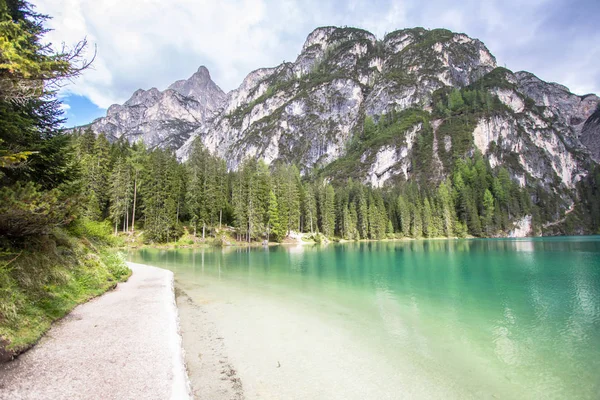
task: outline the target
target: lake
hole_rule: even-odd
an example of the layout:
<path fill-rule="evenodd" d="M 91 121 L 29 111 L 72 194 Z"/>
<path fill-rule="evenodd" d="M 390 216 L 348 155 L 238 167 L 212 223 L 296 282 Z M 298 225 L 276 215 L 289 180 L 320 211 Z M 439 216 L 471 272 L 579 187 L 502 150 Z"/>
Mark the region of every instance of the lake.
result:
<path fill-rule="evenodd" d="M 239 372 L 247 398 L 421 398 L 600 399 L 600 237 L 582 237 L 518 239 L 432 240 L 397 242 L 372 242 L 256 248 L 177 249 L 173 250 L 145 249 L 129 253 L 130 261 L 174 270 L 176 282 L 214 321 Z"/>

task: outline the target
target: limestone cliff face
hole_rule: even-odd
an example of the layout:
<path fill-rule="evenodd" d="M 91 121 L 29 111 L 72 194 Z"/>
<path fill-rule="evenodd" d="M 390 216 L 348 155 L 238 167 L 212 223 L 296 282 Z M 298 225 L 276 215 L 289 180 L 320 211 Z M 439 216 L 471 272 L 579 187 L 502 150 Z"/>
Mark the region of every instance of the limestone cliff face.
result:
<path fill-rule="evenodd" d="M 393 32 L 380 41 L 372 34 L 361 29 L 326 27 L 317 29 L 309 35 L 296 61 L 273 68 L 254 71 L 246 78 L 240 87 L 229 94 L 227 105 L 211 125 L 195 132 L 178 154 L 184 159 L 190 143 L 196 136 L 201 136 L 208 147 L 228 160 L 233 168 L 246 156 L 258 156 L 270 162 L 276 159 L 298 163 L 304 170 L 325 165 L 341 156 L 354 133 L 361 129 L 365 116 L 376 116 L 413 107 L 429 107 L 432 92 L 445 86 L 464 87 L 496 67 L 495 59 L 480 41 L 444 30 L 429 31 L 422 29 L 412 29 Z"/>
<path fill-rule="evenodd" d="M 124 138 L 131 142 L 141 140 L 149 147 L 164 147 L 179 148 L 190 136 L 193 132 L 205 126 L 206 122 L 215 115 L 226 99 L 225 93 L 211 80 L 208 70 L 204 67 L 200 67 L 197 72 L 188 79 L 175 82 L 166 90 L 162 92 L 155 88 L 148 90 L 139 89 L 122 105 L 113 105 L 108 109 L 106 117 L 100 118 L 92 122 L 91 127 L 96 133 L 103 132 L 112 140 Z"/>
<path fill-rule="evenodd" d="M 582 127 L 580 137 L 582 144 L 586 146 L 591 153 L 592 158 L 598 163 L 600 163 L 600 106 L 586 121 Z"/>
<path fill-rule="evenodd" d="M 390 181 L 420 179 L 436 184 L 450 174 L 452 155 L 471 156 L 480 151 L 493 168 L 503 165 L 520 185 L 553 197 L 557 205 L 554 219 L 558 220 L 576 201 L 576 185 L 600 159 L 600 99 L 595 95 L 577 96 L 560 84 L 544 82 L 529 72 L 513 72 L 497 66 L 495 58 L 481 41 L 445 30 L 406 29 L 393 32 L 380 39 L 367 31 L 351 28 L 323 27 L 310 32 L 296 61 L 251 72 L 237 89 L 225 94 L 212 81 L 207 70 L 202 66 L 190 79 L 176 82 L 163 92 L 154 89 L 137 91 L 125 104 L 111 106 L 106 117 L 92 122 L 92 129 L 115 138 L 124 137 L 131 141 L 140 138 L 149 145 L 175 148 L 180 159 L 185 160 L 193 140 L 198 136 L 209 149 L 226 159 L 230 168 L 236 168 L 245 157 L 259 157 L 270 163 L 275 160 L 298 164 L 303 172 L 320 167 L 333 178 L 352 176 L 379 188 Z M 487 109 L 467 115 L 451 117 L 439 112 L 441 94 L 453 91 L 486 93 Z M 365 120 L 383 121 L 391 115 L 400 116 L 395 130 L 376 138 L 364 138 Z M 451 125 L 454 120 L 462 121 L 456 131 Z"/>

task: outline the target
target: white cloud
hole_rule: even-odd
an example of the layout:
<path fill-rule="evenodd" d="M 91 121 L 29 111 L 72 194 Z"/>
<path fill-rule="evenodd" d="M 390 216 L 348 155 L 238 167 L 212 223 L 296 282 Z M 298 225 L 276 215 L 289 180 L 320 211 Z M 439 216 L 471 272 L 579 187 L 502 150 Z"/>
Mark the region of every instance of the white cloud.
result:
<path fill-rule="evenodd" d="M 559 81 L 578 91 L 588 92 L 600 89 L 597 76 L 591 76 L 597 71 L 598 35 L 574 38 L 573 48 L 589 50 L 582 56 L 570 51 L 559 56 L 540 48 L 540 35 L 551 34 L 541 30 L 542 16 L 539 11 L 549 8 L 555 0 L 507 1 L 491 0 L 486 2 L 466 0 L 460 5 L 440 0 L 422 2 L 415 0 L 344 1 L 340 0 L 178 0 L 170 2 L 155 0 L 37 0 L 39 11 L 54 17 L 48 24 L 55 30 L 47 35 L 51 42 L 73 44 L 85 37 L 97 48 L 97 56 L 92 69 L 64 90 L 87 97 L 102 108 L 125 101 L 135 89 L 155 86 L 162 90 L 175 80 L 189 77 L 201 64 L 208 67 L 215 81 L 226 91 L 237 87 L 247 73 L 256 68 L 277 65 L 282 61 L 295 59 L 307 35 L 317 26 L 328 25 L 358 26 L 382 36 L 387 32 L 412 26 L 445 27 L 460 31 L 483 40 L 497 57 L 499 64 L 516 70 L 528 69 L 545 79 Z"/>
<path fill-rule="evenodd" d="M 97 56 L 92 68 L 66 90 L 86 96 L 104 109 L 114 102 L 122 102 L 138 87 L 147 88 L 152 85 L 163 89 L 175 80 L 189 76 L 202 64 L 207 64 L 217 82 L 230 89 L 240 84 L 240 77 L 252 68 L 279 62 L 282 51 L 280 37 L 288 25 L 293 23 L 294 2 L 282 2 L 276 8 L 273 23 L 263 23 L 271 16 L 263 0 L 226 0 L 217 2 L 212 0 L 182 0 L 175 2 L 132 0 L 80 0 L 43 0 L 38 2 L 39 10 L 54 17 L 48 24 L 55 30 L 47 36 L 52 42 L 72 44 L 86 36 L 91 44 L 97 44 Z"/>

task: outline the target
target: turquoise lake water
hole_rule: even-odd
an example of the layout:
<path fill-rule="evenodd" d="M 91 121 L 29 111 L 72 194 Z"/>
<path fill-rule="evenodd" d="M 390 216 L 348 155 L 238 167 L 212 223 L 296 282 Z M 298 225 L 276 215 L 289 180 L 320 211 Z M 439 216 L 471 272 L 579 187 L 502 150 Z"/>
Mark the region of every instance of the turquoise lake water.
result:
<path fill-rule="evenodd" d="M 185 249 L 173 250 L 143 249 L 130 254 L 128 260 L 174 270 L 177 281 L 200 291 L 207 285 L 218 288 L 219 293 L 230 293 L 240 299 L 258 296 L 289 308 L 291 313 L 299 307 L 318 316 L 322 321 L 334 320 L 357 339 L 357 345 L 377 355 L 391 370 L 409 362 L 433 384 L 448 385 L 448 390 L 469 397 L 547 399 L 600 399 L 600 237 L 591 237 L 347 243 L 322 246 L 277 246 L 266 248 Z"/>

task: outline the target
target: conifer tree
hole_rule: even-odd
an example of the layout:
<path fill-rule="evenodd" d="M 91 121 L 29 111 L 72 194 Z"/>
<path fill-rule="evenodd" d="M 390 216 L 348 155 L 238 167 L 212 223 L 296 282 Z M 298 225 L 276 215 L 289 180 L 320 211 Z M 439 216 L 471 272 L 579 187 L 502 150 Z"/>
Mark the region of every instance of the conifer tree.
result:
<path fill-rule="evenodd" d="M 438 189 L 438 197 L 440 201 L 441 214 L 442 224 L 442 231 L 445 236 L 451 236 L 453 233 L 453 221 L 456 219 L 454 213 L 454 208 L 448 181 L 443 181 L 440 185 Z"/>
<path fill-rule="evenodd" d="M 311 183 L 305 183 L 304 186 L 304 196 L 303 209 L 304 219 L 306 222 L 305 227 L 310 233 L 314 233 L 314 231 L 317 227 L 317 210 L 316 195 L 314 187 Z"/>
<path fill-rule="evenodd" d="M 333 237 L 335 226 L 335 192 L 331 184 L 322 184 L 319 189 L 318 204 L 320 228 L 321 232 L 328 237 Z"/>
<path fill-rule="evenodd" d="M 434 237 L 436 234 L 434 230 L 433 222 L 433 218 L 431 206 L 429 201 L 426 196 L 423 201 L 422 215 L 422 219 L 423 235 L 428 238 Z"/>
<path fill-rule="evenodd" d="M 403 196 L 399 194 L 397 201 L 397 212 L 399 219 L 398 224 L 400 228 L 400 233 L 405 237 L 410 236 L 410 231 L 411 221 L 410 210 L 409 206 Z"/>
<path fill-rule="evenodd" d="M 486 235 L 490 235 L 493 229 L 492 225 L 493 221 L 494 205 L 494 199 L 489 189 L 486 189 L 484 193 L 483 202 L 483 206 L 482 225 L 485 227 Z"/>
<path fill-rule="evenodd" d="M 283 238 L 284 234 L 284 230 L 281 223 L 279 219 L 279 211 L 278 206 L 277 199 L 272 189 L 269 193 L 269 197 L 268 218 L 267 225 L 268 241 L 272 240 L 279 241 Z"/>
<path fill-rule="evenodd" d="M 110 215 L 115 227 L 115 236 L 117 233 L 117 229 L 119 222 L 124 221 L 123 231 L 126 231 L 128 219 L 128 214 L 131 186 L 131 172 L 129 166 L 124 159 L 120 157 L 116 162 L 110 177 Z"/>
<path fill-rule="evenodd" d="M 368 237 L 369 228 L 368 207 L 366 198 L 362 187 L 359 187 L 357 194 L 357 210 L 358 228 L 359 234 L 361 239 L 367 239 Z"/>

